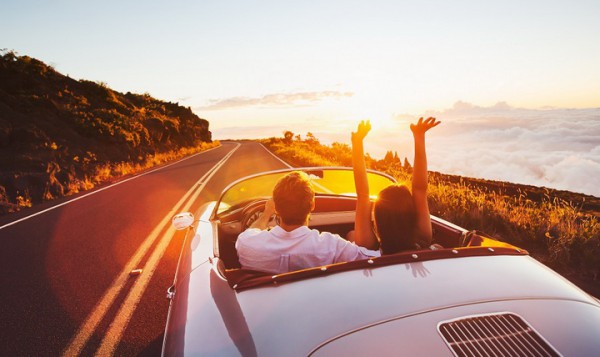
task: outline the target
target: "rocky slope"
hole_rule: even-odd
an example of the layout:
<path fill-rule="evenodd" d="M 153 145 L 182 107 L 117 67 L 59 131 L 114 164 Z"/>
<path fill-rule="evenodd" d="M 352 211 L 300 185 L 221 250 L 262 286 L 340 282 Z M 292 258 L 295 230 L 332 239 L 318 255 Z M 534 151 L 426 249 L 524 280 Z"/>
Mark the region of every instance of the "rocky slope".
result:
<path fill-rule="evenodd" d="M 26 56 L 18 56 L 10 51 L 3 51 L 0 55 L 0 214 L 16 210 L 19 206 L 51 199 L 85 188 L 96 181 L 100 169 L 121 163 L 136 164 L 143 163 L 155 155 L 198 146 L 211 140 L 208 121 L 197 116 L 189 109 L 177 104 L 158 100 L 147 94 L 118 93 L 105 85 L 84 80 L 75 80 L 61 74 L 39 60 Z"/>

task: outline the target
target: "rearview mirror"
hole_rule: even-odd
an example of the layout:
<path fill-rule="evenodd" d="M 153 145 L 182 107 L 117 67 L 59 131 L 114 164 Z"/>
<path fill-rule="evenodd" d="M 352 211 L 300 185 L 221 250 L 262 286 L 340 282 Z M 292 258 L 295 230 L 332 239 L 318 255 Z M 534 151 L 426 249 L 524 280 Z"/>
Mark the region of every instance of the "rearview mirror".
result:
<path fill-rule="evenodd" d="M 172 223 L 173 227 L 177 230 L 181 230 L 185 229 L 189 227 L 193 224 L 194 220 L 194 216 L 192 213 L 188 212 L 183 212 L 176 215 L 172 218 Z"/>

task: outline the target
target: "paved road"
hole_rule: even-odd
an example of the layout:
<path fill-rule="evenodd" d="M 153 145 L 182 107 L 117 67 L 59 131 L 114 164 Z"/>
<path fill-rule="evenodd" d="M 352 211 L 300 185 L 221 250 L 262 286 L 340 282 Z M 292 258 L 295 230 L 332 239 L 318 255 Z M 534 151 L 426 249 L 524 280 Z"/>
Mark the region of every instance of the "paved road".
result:
<path fill-rule="evenodd" d="M 69 354 L 95 355 L 101 346 L 114 345 L 109 351 L 117 355 L 159 355 L 168 305 L 165 294 L 172 281 L 183 237 L 182 233 L 166 236 L 168 218 L 184 207 L 195 213 L 201 204 L 216 199 L 223 188 L 235 179 L 257 172 L 286 167 L 283 163 L 269 153 L 260 144 L 224 142 L 220 147 L 161 168 L 76 197 L 71 197 L 0 219 L 0 356 L 33 355 L 37 356 Z M 141 275 L 129 276 L 131 268 L 143 268 Z"/>

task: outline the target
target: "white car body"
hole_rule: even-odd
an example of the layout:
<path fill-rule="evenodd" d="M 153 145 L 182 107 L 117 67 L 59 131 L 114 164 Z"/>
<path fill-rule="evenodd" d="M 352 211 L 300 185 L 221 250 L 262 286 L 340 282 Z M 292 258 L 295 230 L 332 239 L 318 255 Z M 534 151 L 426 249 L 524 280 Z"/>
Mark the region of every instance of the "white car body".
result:
<path fill-rule="evenodd" d="M 260 179 L 260 174 L 247 179 L 238 181 L 226 189 L 220 201 L 204 206 L 184 244 L 174 284 L 169 290 L 171 301 L 162 355 L 243 356 L 399 356 L 477 356 L 481 355 L 600 356 L 600 302 L 531 257 L 524 250 L 483 237 L 473 246 L 464 246 L 468 231 L 433 216 L 434 238 L 447 249 L 414 251 L 354 262 L 337 264 L 277 275 L 241 271 L 232 261 L 231 242 L 241 230 L 242 212 L 222 208 L 227 193 Z M 337 174 L 348 175 L 348 169 L 310 168 L 306 171 L 323 173 L 323 193 L 317 192 L 317 208 L 310 225 L 317 227 L 330 226 L 349 228 L 353 226 L 352 196 L 333 193 L 324 178 L 332 169 Z M 288 171 L 276 171 L 271 182 Z M 273 187 L 264 187 L 266 193 Z"/>

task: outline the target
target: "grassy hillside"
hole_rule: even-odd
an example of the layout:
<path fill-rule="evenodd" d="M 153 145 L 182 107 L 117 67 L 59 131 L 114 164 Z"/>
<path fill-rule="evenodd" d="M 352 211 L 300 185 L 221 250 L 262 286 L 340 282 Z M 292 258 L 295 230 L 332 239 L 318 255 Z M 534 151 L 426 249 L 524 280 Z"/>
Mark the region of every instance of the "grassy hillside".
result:
<path fill-rule="evenodd" d="M 17 210 L 21 207 L 77 192 L 113 178 L 152 166 L 170 159 L 202 150 L 218 143 L 211 143 L 209 122 L 193 114 L 191 110 L 174 103 L 157 100 L 146 94 L 120 93 L 110 89 L 105 84 L 73 79 L 59 73 L 39 60 L 4 50 L 0 54 L 0 168 L 0 214 Z"/>
<path fill-rule="evenodd" d="M 527 249 L 538 259 L 558 270 L 575 281 L 581 280 L 588 291 L 600 296 L 600 229 L 599 215 L 600 198 L 569 192 L 503 182 L 480 180 L 432 172 L 429 178 L 429 201 L 432 214 L 469 229 L 483 231 L 499 239 Z M 272 138 L 261 141 L 268 149 L 294 166 L 351 166 L 351 149 L 348 145 L 335 143 L 330 146 L 321 145 L 315 137 L 304 140 L 293 139 L 289 135 L 287 139 Z M 411 175 L 410 163 L 399 159 L 397 154 L 389 152 L 383 160 L 375 160 L 367 155 L 367 167 L 389 173 L 402 183 L 410 183 Z"/>

